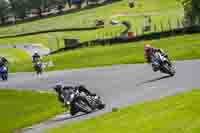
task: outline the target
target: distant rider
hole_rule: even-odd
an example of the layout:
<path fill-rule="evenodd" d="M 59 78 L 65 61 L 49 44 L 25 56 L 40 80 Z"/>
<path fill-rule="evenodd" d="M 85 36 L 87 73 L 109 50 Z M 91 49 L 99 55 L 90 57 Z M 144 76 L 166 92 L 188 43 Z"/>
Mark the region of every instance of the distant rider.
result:
<path fill-rule="evenodd" d="M 168 56 L 162 49 L 154 48 L 149 44 L 146 44 L 144 47 L 144 55 L 147 62 L 148 63 L 152 63 L 151 59 L 152 61 L 151 57 L 152 57 L 154 53 L 158 52 L 162 54 L 160 55 L 162 55 L 168 59 L 169 63 L 170 66 L 171 64 L 171 63 L 168 58 Z M 156 71 L 154 68 L 153 66 L 153 71 Z"/>
<path fill-rule="evenodd" d="M 97 95 L 90 92 L 90 91 L 86 89 L 86 87 L 82 85 L 73 87 L 74 86 L 65 86 L 61 83 L 57 83 L 53 89 L 57 92 L 59 101 L 63 103 L 64 103 L 64 100 L 65 96 L 63 94 L 65 93 L 66 95 L 65 91 L 69 92 L 66 94 L 71 94 L 71 91 L 73 93 L 77 91 L 77 90 L 81 93 L 82 92 L 86 94 L 87 95 L 93 96 Z"/>
<path fill-rule="evenodd" d="M 38 63 L 36 62 L 40 61 L 41 56 L 39 55 L 37 51 L 36 50 L 32 56 L 32 62 L 34 63 Z"/>
<path fill-rule="evenodd" d="M 0 67 L 6 66 L 7 67 L 8 67 L 8 63 L 9 63 L 7 59 L 4 57 L 0 57 Z"/>

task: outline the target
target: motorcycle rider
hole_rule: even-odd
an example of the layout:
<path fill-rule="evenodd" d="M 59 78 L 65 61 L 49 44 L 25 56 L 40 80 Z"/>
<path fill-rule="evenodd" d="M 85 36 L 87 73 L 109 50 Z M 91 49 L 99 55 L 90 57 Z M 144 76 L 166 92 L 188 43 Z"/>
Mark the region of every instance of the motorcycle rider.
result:
<path fill-rule="evenodd" d="M 32 61 L 34 64 L 38 62 L 39 61 L 41 56 L 39 55 L 37 51 L 36 50 L 32 56 Z"/>
<path fill-rule="evenodd" d="M 81 85 L 73 87 L 74 86 L 63 86 L 65 85 L 61 83 L 57 83 L 54 87 L 53 89 L 57 92 L 59 101 L 65 104 L 64 101 L 65 100 L 64 97 L 65 99 L 64 92 L 66 92 L 67 90 L 68 94 L 72 94 L 69 92 L 73 92 L 72 93 L 77 91 L 77 89 L 80 93 L 82 92 L 86 94 L 86 95 L 95 96 L 97 95 L 90 92 L 90 91 L 85 88 L 85 86 Z"/>
<path fill-rule="evenodd" d="M 154 53 L 157 52 L 161 53 L 161 55 L 167 58 L 169 62 L 168 62 L 171 67 L 171 62 L 169 61 L 168 56 L 162 49 L 154 48 L 149 44 L 146 44 L 144 47 L 144 54 L 146 61 L 147 59 L 147 63 L 152 63 L 153 63 L 151 58 Z M 154 72 L 157 71 L 153 64 L 152 65 L 152 67 Z"/>
<path fill-rule="evenodd" d="M 0 67 L 6 66 L 7 67 L 8 67 L 8 63 L 9 63 L 7 59 L 4 57 L 0 57 Z"/>
<path fill-rule="evenodd" d="M 6 67 L 8 73 L 8 63 L 9 63 L 7 59 L 4 57 L 0 57 L 0 66 L 1 68 Z"/>

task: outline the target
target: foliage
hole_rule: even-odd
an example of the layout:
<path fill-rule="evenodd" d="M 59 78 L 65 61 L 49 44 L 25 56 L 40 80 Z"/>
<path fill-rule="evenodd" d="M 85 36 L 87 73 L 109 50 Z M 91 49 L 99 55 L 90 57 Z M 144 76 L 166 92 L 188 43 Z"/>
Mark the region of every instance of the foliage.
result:
<path fill-rule="evenodd" d="M 0 0 L 0 18 L 2 23 L 4 23 L 5 18 L 8 14 L 9 10 L 9 5 L 8 1 L 4 0 Z"/>
<path fill-rule="evenodd" d="M 17 18 L 22 18 L 22 19 L 26 17 L 26 12 L 30 9 L 28 8 L 29 2 L 28 0 L 19 0 L 21 1 L 17 0 L 9 0 L 11 8 L 11 11 L 15 17 L 15 18 L 19 17 Z"/>
<path fill-rule="evenodd" d="M 184 7 L 186 24 L 190 26 L 195 24 L 199 24 L 200 20 L 200 1 L 198 0 L 183 0 L 182 3 Z"/>

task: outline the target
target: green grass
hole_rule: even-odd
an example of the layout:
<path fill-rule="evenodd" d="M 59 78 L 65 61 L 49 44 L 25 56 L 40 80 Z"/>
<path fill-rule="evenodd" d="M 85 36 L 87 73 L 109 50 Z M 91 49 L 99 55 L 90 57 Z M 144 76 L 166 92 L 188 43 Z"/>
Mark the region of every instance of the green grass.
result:
<path fill-rule="evenodd" d="M 137 42 L 133 43 L 123 44 L 118 45 L 108 46 L 100 46 L 85 48 L 80 49 L 67 52 L 64 52 L 49 56 L 43 59 L 48 60 L 52 60 L 55 65 L 55 66 L 48 69 L 49 70 L 58 70 L 67 69 L 78 68 L 89 67 L 104 66 L 116 64 L 125 64 L 138 63 L 142 63 L 145 61 L 144 58 L 144 53 L 143 49 L 146 42 Z M 191 34 L 193 35 L 188 35 L 173 37 L 157 40 L 149 41 L 148 43 L 152 44 L 152 46 L 159 48 L 161 48 L 168 53 L 170 58 L 174 60 L 196 59 L 200 59 L 200 47 L 199 40 L 200 34 Z"/>
<path fill-rule="evenodd" d="M 128 107 L 124 109 L 121 109 L 115 112 L 109 113 L 96 117 L 92 119 L 86 120 L 79 122 L 75 122 L 71 124 L 64 125 L 60 127 L 48 130 L 44 133 L 86 133 L 90 132 L 97 133 L 152 133 L 200 133 L 200 115 L 199 117 L 200 111 L 199 105 L 200 95 L 200 90 L 193 90 L 193 91 L 172 96 L 163 98 L 155 101 L 147 102 L 133 106 Z"/>
<path fill-rule="evenodd" d="M 182 8 L 179 1 L 175 0 L 168 0 L 168 2 L 165 2 L 165 0 L 136 0 L 136 7 L 134 8 L 129 8 L 128 5 L 128 0 L 121 0 L 123 1 L 104 6 L 95 8 L 93 9 L 83 10 L 83 11 L 65 15 L 46 19 L 36 21 L 12 26 L 3 28 L 0 29 L 0 34 L 3 35 L 13 34 L 20 33 L 24 33 L 43 30 L 59 28 L 82 27 L 94 25 L 93 21 L 97 18 L 101 18 L 103 19 L 110 20 L 113 16 L 114 15 L 123 12 L 135 13 L 152 12 L 156 12 L 161 13 L 161 16 L 165 16 L 171 13 L 164 12 L 167 10 L 173 10 L 175 14 L 179 15 L 183 14 L 182 9 Z M 134 17 L 130 17 L 130 19 L 134 19 Z"/>
<path fill-rule="evenodd" d="M 0 44 L 40 44 L 53 50 L 60 49 L 58 48 L 64 47 L 64 39 L 67 38 L 76 38 L 80 40 L 81 42 L 86 41 L 97 39 L 97 37 L 99 38 L 103 38 L 105 35 L 105 31 L 112 31 L 113 33 L 105 36 L 110 37 L 111 37 L 119 35 L 124 28 L 125 27 L 117 26 L 109 26 L 111 25 L 107 26 L 106 25 L 105 29 L 101 29 L 92 31 L 83 31 L 79 32 L 75 31 L 71 32 L 57 32 L 51 33 L 41 34 L 30 36 L 18 37 L 12 38 L 8 38 L 0 39 Z"/>
<path fill-rule="evenodd" d="M 54 50 L 63 47 L 64 42 L 63 39 L 66 38 L 77 38 L 81 41 L 86 41 L 104 37 L 110 37 L 117 36 L 124 27 L 114 27 L 108 24 L 111 19 L 121 20 L 125 20 L 130 21 L 133 27 L 132 30 L 138 33 L 138 35 L 142 34 L 142 28 L 144 25 L 144 16 L 140 13 L 156 13 L 156 15 L 152 17 L 152 28 L 150 32 L 158 31 L 163 31 L 167 30 L 177 28 L 177 19 L 181 19 L 183 15 L 183 9 L 180 3 L 176 0 L 169 0 L 166 2 L 163 0 L 136 0 L 136 8 L 128 8 L 128 0 L 123 0 L 123 1 L 104 6 L 86 10 L 74 13 L 41 20 L 15 25 L 13 26 L 0 28 L 0 35 L 4 36 L 14 34 L 25 33 L 50 29 L 61 28 L 68 28 L 75 27 L 73 28 L 82 27 L 89 26 L 87 25 L 93 26 L 93 21 L 97 18 L 104 19 L 106 23 L 106 27 L 103 29 L 93 31 L 69 32 L 60 32 L 41 34 L 29 36 L 12 38 L 8 38 L 0 39 L 0 43 L 5 44 L 36 43 L 40 43 Z M 120 13 L 129 13 L 133 15 L 141 14 L 138 16 L 133 16 L 115 17 L 115 15 Z M 168 22 L 169 18 L 171 22 L 171 28 L 169 26 Z M 161 25 L 161 21 L 163 26 L 163 30 L 161 30 Z"/>
<path fill-rule="evenodd" d="M 77 68 L 93 67 L 102 66 L 108 66 L 118 64 L 126 64 L 143 63 L 145 62 L 144 57 L 144 53 L 143 49 L 146 42 L 134 42 L 130 43 L 108 46 L 100 46 L 90 47 L 58 53 L 53 55 L 45 56 L 43 59 L 44 62 L 53 61 L 54 65 L 55 66 L 44 69 L 47 71 L 56 70 L 72 69 Z M 172 37 L 167 38 L 158 40 L 148 41 L 153 47 L 161 48 L 168 53 L 170 58 L 173 60 L 179 60 L 200 59 L 200 47 L 199 40 L 200 34 L 193 34 L 191 35 L 187 35 Z M 11 72 L 28 71 L 33 71 L 31 61 L 29 56 L 29 59 L 20 61 L 16 63 L 11 63 Z M 14 57 L 17 53 L 13 55 Z M 22 58 L 19 55 L 18 57 Z"/>
<path fill-rule="evenodd" d="M 5 89 L 7 90 L 0 90 L 0 108 L 1 106 L 0 112 L 1 116 L 0 123 L 0 132 L 3 133 L 10 133 L 24 127 L 30 126 L 35 123 L 45 120 L 63 111 L 63 110 L 59 104 L 55 95 L 47 92 L 41 93 L 34 91 L 23 91 L 11 90 Z"/>
<path fill-rule="evenodd" d="M 0 56 L 2 56 L 6 57 L 9 61 L 9 62 L 13 63 L 22 62 L 25 60 L 31 59 L 30 58 L 30 56 L 24 51 L 20 49 L 16 48 L 1 48 L 0 51 Z"/>
<path fill-rule="evenodd" d="M 7 58 L 9 62 L 9 70 L 13 72 L 14 71 L 19 70 L 26 68 L 28 68 L 25 70 L 32 70 L 30 69 L 31 67 L 31 59 L 30 55 L 23 50 L 22 49 L 14 48 L 1 48 L 0 51 L 0 56 L 3 56 Z"/>

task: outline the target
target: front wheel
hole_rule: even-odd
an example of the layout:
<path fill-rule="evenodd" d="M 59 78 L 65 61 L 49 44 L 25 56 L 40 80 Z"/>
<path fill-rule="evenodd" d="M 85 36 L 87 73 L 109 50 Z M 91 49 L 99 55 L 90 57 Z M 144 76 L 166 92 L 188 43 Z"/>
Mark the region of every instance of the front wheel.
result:
<path fill-rule="evenodd" d="M 91 113 L 93 111 L 89 103 L 86 98 L 82 97 L 76 97 L 78 98 L 74 98 L 76 99 L 72 102 L 71 111 L 70 111 L 72 115 L 76 113 L 77 112 Z"/>
<path fill-rule="evenodd" d="M 164 62 L 163 65 L 162 71 L 165 73 L 169 74 L 170 76 L 174 76 L 175 74 L 175 69 L 172 65 L 171 67 L 168 62 Z"/>
<path fill-rule="evenodd" d="M 8 74 L 7 73 L 3 73 L 1 76 L 2 80 L 6 81 L 8 78 Z"/>

